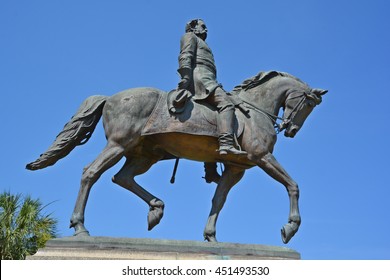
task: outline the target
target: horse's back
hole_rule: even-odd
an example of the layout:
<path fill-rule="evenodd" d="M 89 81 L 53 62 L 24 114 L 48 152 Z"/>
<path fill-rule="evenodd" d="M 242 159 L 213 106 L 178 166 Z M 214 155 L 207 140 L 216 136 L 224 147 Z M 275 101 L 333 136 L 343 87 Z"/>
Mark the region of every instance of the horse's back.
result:
<path fill-rule="evenodd" d="M 134 135 L 139 135 L 142 129 L 155 107 L 159 99 L 164 92 L 155 88 L 143 87 L 145 88 L 134 88 L 122 91 L 108 98 L 103 109 L 103 123 L 107 138 L 109 139 L 113 137 L 118 138 L 128 138 Z"/>

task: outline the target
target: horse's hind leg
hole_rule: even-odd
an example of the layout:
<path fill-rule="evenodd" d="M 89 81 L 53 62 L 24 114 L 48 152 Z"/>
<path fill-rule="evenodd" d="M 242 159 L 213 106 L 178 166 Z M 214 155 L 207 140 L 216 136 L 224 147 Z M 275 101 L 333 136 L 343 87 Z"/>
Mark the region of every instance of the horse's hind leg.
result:
<path fill-rule="evenodd" d="M 290 211 L 287 225 L 284 225 L 281 231 L 282 239 L 284 243 L 288 243 L 289 241 L 294 235 L 298 230 L 301 223 L 301 219 L 299 211 L 298 203 L 299 197 L 299 189 L 297 184 L 288 174 L 284 169 L 278 162 L 271 153 L 269 153 L 262 157 L 258 164 L 266 173 L 276 180 L 283 184 L 287 189 L 290 201 Z"/>
<path fill-rule="evenodd" d="M 225 169 L 220 180 L 212 200 L 212 206 L 204 232 L 204 236 L 205 240 L 212 242 L 217 242 L 216 235 L 216 225 L 219 213 L 223 207 L 230 189 L 241 179 L 245 172 L 243 169 L 237 167 L 233 167 L 225 164 Z"/>
<path fill-rule="evenodd" d="M 123 157 L 124 148 L 114 143 L 109 142 L 101 153 L 91 164 L 84 168 L 81 181 L 81 184 L 76 203 L 71 219 L 70 223 L 70 227 L 72 227 L 76 230 L 74 235 L 89 235 L 89 234 L 84 225 L 84 219 L 85 209 L 89 194 L 91 189 L 93 185 L 100 177 L 105 171 L 114 165 Z"/>
<path fill-rule="evenodd" d="M 155 159 L 144 157 L 138 158 L 134 158 L 128 159 L 124 165 L 121 169 L 112 179 L 113 182 L 134 193 L 143 200 L 149 205 L 148 222 L 148 230 L 150 230 L 159 223 L 163 216 L 164 205 L 163 201 L 162 201 L 147 191 L 138 184 L 134 179 L 135 176 L 145 173 L 153 164 L 157 162 L 160 158 L 155 158 Z"/>

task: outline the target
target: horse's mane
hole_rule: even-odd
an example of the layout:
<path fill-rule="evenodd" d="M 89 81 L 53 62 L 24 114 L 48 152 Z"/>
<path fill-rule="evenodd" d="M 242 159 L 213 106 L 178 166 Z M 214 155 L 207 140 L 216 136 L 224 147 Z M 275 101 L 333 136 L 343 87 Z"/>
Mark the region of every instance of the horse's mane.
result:
<path fill-rule="evenodd" d="M 284 72 L 277 71 L 271 70 L 273 71 L 261 72 L 260 72 L 256 75 L 250 78 L 245 80 L 240 84 L 235 87 L 232 91 L 232 93 L 234 93 L 238 94 L 240 91 L 245 90 L 245 91 L 263 84 L 275 77 L 288 77 L 293 79 L 307 86 L 307 84 L 298 78 L 288 73 Z"/>

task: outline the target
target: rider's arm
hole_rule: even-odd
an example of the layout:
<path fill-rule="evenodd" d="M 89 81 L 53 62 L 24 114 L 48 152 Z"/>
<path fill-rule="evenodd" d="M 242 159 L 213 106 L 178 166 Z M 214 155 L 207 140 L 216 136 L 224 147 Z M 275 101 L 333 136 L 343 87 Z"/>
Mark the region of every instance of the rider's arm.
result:
<path fill-rule="evenodd" d="M 181 81 L 179 83 L 178 87 L 181 89 L 187 89 L 192 81 L 192 72 L 195 65 L 195 59 L 197 44 L 197 39 L 195 33 L 190 32 L 183 35 L 180 42 L 180 54 L 178 59 L 179 61 L 179 67 L 178 71 L 181 77 Z"/>

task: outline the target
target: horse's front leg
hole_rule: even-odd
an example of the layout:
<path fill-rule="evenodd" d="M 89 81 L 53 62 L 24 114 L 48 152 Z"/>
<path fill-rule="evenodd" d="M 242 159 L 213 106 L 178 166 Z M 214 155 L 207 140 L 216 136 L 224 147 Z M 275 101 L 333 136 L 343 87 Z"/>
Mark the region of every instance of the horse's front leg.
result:
<path fill-rule="evenodd" d="M 297 184 L 288 174 L 271 153 L 269 153 L 259 159 L 257 162 L 260 167 L 269 175 L 276 180 L 281 183 L 285 186 L 288 192 L 290 203 L 290 211 L 287 225 L 284 225 L 281 231 L 282 239 L 285 244 L 291 239 L 298 230 L 301 223 L 301 219 L 299 211 L 298 203 L 299 197 L 299 189 Z"/>
<path fill-rule="evenodd" d="M 216 223 L 220 212 L 226 200 L 228 194 L 230 190 L 243 176 L 245 171 L 243 169 L 226 165 L 225 164 L 225 169 L 220 180 L 212 200 L 212 207 L 208 219 L 204 232 L 204 236 L 205 240 L 212 242 L 217 242 L 216 235 Z"/>

